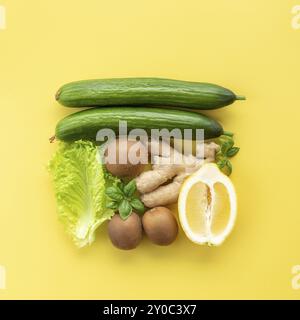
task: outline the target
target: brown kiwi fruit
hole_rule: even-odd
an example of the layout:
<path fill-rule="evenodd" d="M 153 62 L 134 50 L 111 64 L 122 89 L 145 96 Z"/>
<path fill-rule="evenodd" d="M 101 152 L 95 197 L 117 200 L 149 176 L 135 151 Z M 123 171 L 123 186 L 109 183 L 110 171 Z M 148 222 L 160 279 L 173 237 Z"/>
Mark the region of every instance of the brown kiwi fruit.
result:
<path fill-rule="evenodd" d="M 142 225 L 140 217 L 135 213 L 133 212 L 126 220 L 122 220 L 119 214 L 115 214 L 109 222 L 108 227 L 108 232 L 110 239 L 114 246 L 120 249 L 126 250 L 130 250 L 136 248 L 142 240 Z"/>
<path fill-rule="evenodd" d="M 169 245 L 174 242 L 177 236 L 178 232 L 178 225 L 177 221 L 172 213 L 168 208 L 164 207 L 156 207 L 147 211 L 142 218 L 142 222 L 144 230 L 149 239 L 155 244 L 164 246 Z"/>
<path fill-rule="evenodd" d="M 122 177 L 134 177 L 140 174 L 144 170 L 145 166 L 144 164 L 140 162 L 136 164 L 131 164 L 129 156 L 129 152 L 133 152 L 133 156 L 135 156 L 138 158 L 143 159 L 143 162 L 147 162 L 148 158 L 148 154 L 147 149 L 143 147 L 140 141 L 133 141 L 124 139 L 126 138 L 120 138 L 115 140 L 116 146 L 116 153 L 115 158 L 110 159 L 108 150 L 113 145 L 109 144 L 107 147 L 105 152 L 106 162 L 106 167 L 109 172 L 115 176 Z M 115 159 L 115 163 L 109 163 L 114 161 Z M 126 146 L 126 142 L 127 141 L 127 149 Z M 120 163 L 121 161 L 126 163 Z"/>

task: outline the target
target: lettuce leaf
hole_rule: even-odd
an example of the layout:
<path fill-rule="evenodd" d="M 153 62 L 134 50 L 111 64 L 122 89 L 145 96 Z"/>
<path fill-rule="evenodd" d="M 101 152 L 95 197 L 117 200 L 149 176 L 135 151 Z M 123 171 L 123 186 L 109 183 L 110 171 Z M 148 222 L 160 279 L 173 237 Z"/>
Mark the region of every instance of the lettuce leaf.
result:
<path fill-rule="evenodd" d="M 66 143 L 60 142 L 59 147 L 57 151 L 50 162 L 48 167 L 53 179 L 58 212 L 59 218 L 63 223 L 66 229 L 78 247 L 83 247 L 92 243 L 95 238 L 95 230 L 106 220 L 110 219 L 114 214 L 113 210 L 106 208 L 106 203 L 107 197 L 105 194 L 106 184 L 104 167 L 101 163 L 97 148 L 90 142 L 81 140 L 71 143 Z"/>

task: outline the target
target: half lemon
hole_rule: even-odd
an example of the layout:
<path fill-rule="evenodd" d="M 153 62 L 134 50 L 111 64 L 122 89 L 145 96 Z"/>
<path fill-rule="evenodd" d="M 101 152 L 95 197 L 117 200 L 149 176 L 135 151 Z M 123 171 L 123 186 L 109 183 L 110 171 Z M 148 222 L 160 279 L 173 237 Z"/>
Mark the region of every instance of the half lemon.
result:
<path fill-rule="evenodd" d="M 235 190 L 231 180 L 218 169 L 217 165 L 209 163 L 204 165 L 195 173 L 188 178 L 182 185 L 178 201 L 178 205 L 179 219 L 182 227 L 187 237 L 192 241 L 198 244 L 219 245 L 225 240 L 232 230 L 235 222 L 237 211 L 237 202 Z"/>

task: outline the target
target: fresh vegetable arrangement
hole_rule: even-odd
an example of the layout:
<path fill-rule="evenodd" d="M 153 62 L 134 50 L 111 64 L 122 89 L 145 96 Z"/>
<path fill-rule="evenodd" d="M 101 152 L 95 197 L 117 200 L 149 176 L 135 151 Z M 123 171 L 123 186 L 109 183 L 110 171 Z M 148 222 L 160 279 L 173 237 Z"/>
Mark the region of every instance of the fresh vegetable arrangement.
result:
<path fill-rule="evenodd" d="M 178 202 L 179 222 L 188 238 L 198 244 L 220 245 L 225 239 L 233 227 L 236 214 L 236 198 L 234 188 L 228 176 L 232 173 L 232 165 L 230 159 L 238 153 L 239 148 L 234 145 L 233 134 L 225 131 L 217 121 L 194 111 L 176 109 L 176 107 L 194 109 L 216 109 L 230 104 L 237 100 L 246 99 L 222 87 L 212 84 L 153 78 L 129 78 L 79 81 L 64 85 L 56 94 L 56 100 L 67 107 L 96 107 L 71 114 L 58 122 L 52 142 L 58 141 L 59 146 L 49 164 L 49 171 L 53 180 L 59 218 L 65 226 L 67 232 L 79 248 L 89 245 L 94 241 L 97 228 L 108 220 L 108 235 L 113 245 L 120 249 L 127 250 L 136 248 L 142 240 L 144 233 L 153 244 L 165 246 L 175 242 L 178 232 L 178 221 L 168 206 Z M 196 140 L 196 129 L 203 129 L 205 141 L 197 142 L 194 150 L 187 154 L 177 150 L 175 145 L 165 148 L 166 141 L 153 139 L 133 140 L 122 136 L 120 129 L 120 121 L 125 121 L 128 130 L 143 129 L 145 133 L 150 135 L 154 129 L 163 130 L 177 130 L 183 134 L 188 129 L 192 131 L 191 139 Z M 117 138 L 109 143 L 99 142 L 97 135 L 100 129 L 110 129 Z M 108 160 L 112 149 L 115 155 L 113 163 Z M 132 163 L 132 153 L 140 160 Z M 197 153 L 202 150 L 201 156 Z"/>

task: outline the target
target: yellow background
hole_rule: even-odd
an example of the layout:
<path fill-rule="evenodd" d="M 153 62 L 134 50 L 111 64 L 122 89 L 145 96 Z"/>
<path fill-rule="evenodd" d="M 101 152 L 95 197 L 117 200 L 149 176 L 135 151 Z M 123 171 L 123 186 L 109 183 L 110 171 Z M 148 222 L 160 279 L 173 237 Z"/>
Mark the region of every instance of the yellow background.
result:
<path fill-rule="evenodd" d="M 0 290 L 0 299 L 15 298 L 81 298 L 85 299 L 140 298 L 192 298 L 196 299 L 243 298 L 300 298 L 300 291 L 293 290 L 291 268 L 300 262 L 299 161 L 299 117 L 300 31 L 291 28 L 291 8 L 300 1 L 276 0 L 126 0 L 80 0 L 1 0 L 7 11 L 7 30 L 0 31 L 1 181 L 0 226 L 0 264 L 5 266 L 7 271 L 7 290 Z M 227 108 L 209 113 L 222 122 L 226 129 L 236 132 L 236 141 L 242 150 L 234 160 L 233 180 L 238 193 L 239 205 L 238 219 L 234 231 L 222 247 L 214 248 L 199 247 L 189 242 L 181 231 L 177 242 L 169 247 L 156 247 L 145 239 L 135 251 L 123 252 L 113 248 L 107 236 L 106 224 L 98 230 L 96 242 L 91 247 L 81 250 L 76 249 L 57 220 L 53 190 L 45 167 L 56 147 L 48 142 L 58 120 L 73 111 L 56 104 L 54 95 L 59 86 L 70 81 L 89 78 L 122 77 L 129 76 L 155 76 L 218 83 L 248 97 L 246 102 L 238 102 Z"/>

